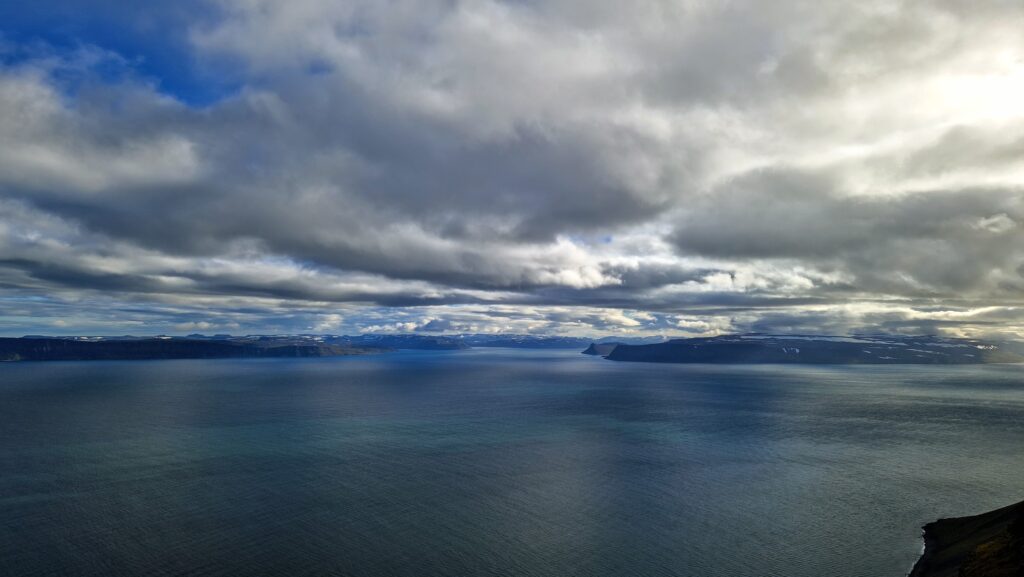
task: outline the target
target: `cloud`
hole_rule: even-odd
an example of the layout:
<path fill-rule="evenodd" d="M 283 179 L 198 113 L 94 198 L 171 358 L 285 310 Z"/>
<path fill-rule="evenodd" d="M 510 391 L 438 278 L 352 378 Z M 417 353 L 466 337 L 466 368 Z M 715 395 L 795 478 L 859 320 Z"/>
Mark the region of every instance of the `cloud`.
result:
<path fill-rule="evenodd" d="M 343 325 L 344 319 L 343 315 L 331 313 L 320 316 L 316 324 L 310 327 L 313 333 L 330 333 L 338 330 Z"/>
<path fill-rule="evenodd" d="M 127 31 L 146 30 L 150 45 L 120 43 L 81 21 L 82 37 L 26 41 L 24 32 L 0 45 L 0 332 L 35 332 L 66 316 L 66 331 L 214 326 L 264 332 L 361 330 L 712 333 L 733 330 L 923 330 L 1015 334 L 1024 257 L 1020 250 L 1024 76 L 1023 8 L 998 1 L 888 2 L 676 2 L 350 2 L 253 0 L 248 2 L 200 2 L 186 10 L 157 4 L 170 25 L 160 30 L 144 12 L 110 4 Z M 12 19 L 27 31 L 68 29 L 47 24 L 76 18 L 65 5 Z M 160 55 L 172 53 L 184 64 L 172 69 Z"/>
<path fill-rule="evenodd" d="M 731 259 L 788 259 L 839 272 L 847 284 L 860 290 L 888 296 L 932 295 L 946 297 L 972 295 L 994 297 L 1014 291 L 1021 281 L 1020 269 L 1024 262 L 1024 255 L 1017 249 L 1024 233 L 1019 223 L 1024 219 L 1024 189 L 987 189 L 943 190 L 891 195 L 851 195 L 838 192 L 836 184 L 819 175 L 790 171 L 756 171 L 736 179 L 690 206 L 672 238 L 681 252 Z"/>

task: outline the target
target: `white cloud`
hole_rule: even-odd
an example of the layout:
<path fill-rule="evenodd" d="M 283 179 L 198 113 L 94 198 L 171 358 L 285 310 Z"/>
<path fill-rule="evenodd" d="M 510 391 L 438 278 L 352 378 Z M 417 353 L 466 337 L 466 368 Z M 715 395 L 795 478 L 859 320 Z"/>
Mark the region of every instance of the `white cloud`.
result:
<path fill-rule="evenodd" d="M 329 333 L 336 332 L 342 325 L 344 318 L 341 314 L 329 314 L 321 315 L 318 319 L 317 323 L 311 327 L 312 332 L 317 333 Z"/>

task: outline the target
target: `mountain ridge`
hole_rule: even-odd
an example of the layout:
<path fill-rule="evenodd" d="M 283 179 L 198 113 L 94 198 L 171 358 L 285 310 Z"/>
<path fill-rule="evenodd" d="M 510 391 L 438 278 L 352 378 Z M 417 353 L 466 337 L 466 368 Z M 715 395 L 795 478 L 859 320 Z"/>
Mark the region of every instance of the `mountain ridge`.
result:
<path fill-rule="evenodd" d="M 1024 362 L 1024 357 L 1017 347 L 1002 343 L 970 339 L 947 338 L 932 336 L 889 336 L 875 335 L 851 336 L 740 334 L 723 336 L 674 339 L 661 343 L 636 345 L 622 344 L 604 348 L 592 347 L 582 352 L 602 356 L 609 360 L 631 362 L 696 363 L 832 364 L 975 364 Z"/>

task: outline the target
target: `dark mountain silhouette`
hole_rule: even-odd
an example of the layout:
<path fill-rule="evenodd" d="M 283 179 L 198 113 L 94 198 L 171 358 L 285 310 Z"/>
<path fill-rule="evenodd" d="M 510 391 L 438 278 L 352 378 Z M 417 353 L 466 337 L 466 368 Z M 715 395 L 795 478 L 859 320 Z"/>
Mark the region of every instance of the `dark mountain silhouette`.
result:
<path fill-rule="evenodd" d="M 1024 577 L 1024 501 L 998 510 L 971 517 L 943 519 L 924 526 L 925 551 L 908 577 Z"/>

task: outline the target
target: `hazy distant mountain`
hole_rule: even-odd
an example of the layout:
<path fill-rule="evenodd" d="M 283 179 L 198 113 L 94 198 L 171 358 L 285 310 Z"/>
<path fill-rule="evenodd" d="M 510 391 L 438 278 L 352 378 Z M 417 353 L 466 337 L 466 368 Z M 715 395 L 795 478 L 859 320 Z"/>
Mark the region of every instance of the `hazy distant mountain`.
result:
<path fill-rule="evenodd" d="M 471 334 L 460 337 L 468 346 L 479 347 L 526 348 L 533 349 L 576 349 L 586 346 L 591 340 L 586 338 L 551 336 L 513 335 Z"/>
<path fill-rule="evenodd" d="M 566 349 L 579 349 L 587 346 L 594 339 L 580 337 L 510 334 L 472 334 L 450 335 L 400 334 L 370 334 L 357 336 L 323 337 L 326 342 L 344 343 L 351 346 L 372 347 L 380 345 L 395 349 L 461 349 L 478 347 L 483 348 Z M 663 342 L 665 337 L 642 337 L 638 338 L 604 337 L 595 342 L 604 342 L 612 340 L 636 344 Z"/>
<path fill-rule="evenodd" d="M 898 336 L 850 336 L 776 335 L 748 334 L 701 338 L 674 339 L 663 343 L 640 345 L 620 344 L 613 347 L 592 347 L 583 352 L 604 356 L 610 360 L 677 363 L 781 363 L 834 364 L 964 364 L 1022 362 L 1024 357 L 1012 347 L 1002 344 L 969 339 L 956 339 L 927 336 L 916 337 Z"/>
<path fill-rule="evenodd" d="M 584 354 L 607 357 L 614 349 L 622 343 L 612 342 L 608 342 L 604 343 L 592 343 L 582 352 Z"/>
<path fill-rule="evenodd" d="M 589 338 L 577 337 L 512 334 L 467 334 L 451 336 L 447 338 L 455 339 L 470 347 L 492 348 L 490 347 L 534 349 L 579 349 L 595 341 Z M 664 337 L 647 337 L 628 339 L 609 337 L 603 337 L 595 342 L 603 342 L 614 339 L 635 344 L 640 344 L 665 341 Z"/>
<path fill-rule="evenodd" d="M 326 343 L 340 344 L 346 346 L 375 348 L 394 349 L 439 350 L 456 350 L 469 348 L 469 346 L 456 337 L 412 334 L 368 334 L 355 336 L 330 336 L 322 337 Z"/>

